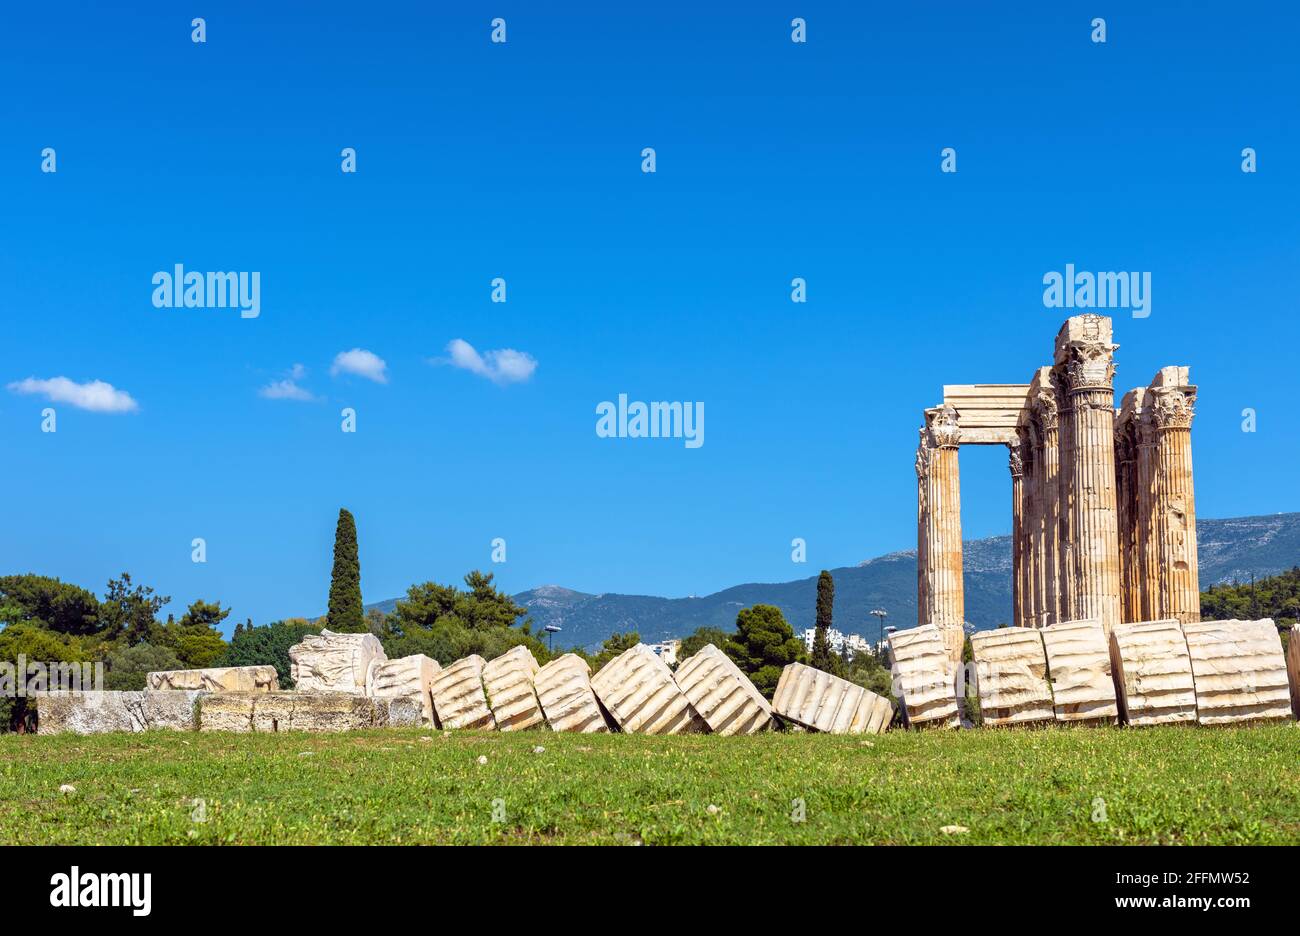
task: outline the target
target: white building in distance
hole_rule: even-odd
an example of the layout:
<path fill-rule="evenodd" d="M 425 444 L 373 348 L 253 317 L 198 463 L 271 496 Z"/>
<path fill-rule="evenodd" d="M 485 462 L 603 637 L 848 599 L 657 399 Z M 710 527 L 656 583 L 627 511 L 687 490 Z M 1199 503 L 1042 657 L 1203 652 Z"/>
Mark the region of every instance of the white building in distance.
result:
<path fill-rule="evenodd" d="M 837 654 L 843 654 L 846 642 L 850 655 L 872 652 L 873 648 L 871 644 L 859 635 L 853 634 L 846 635 L 836 629 L 832 628 L 828 631 L 828 638 L 832 651 Z M 808 628 L 803 633 L 802 638 L 808 652 L 812 652 L 815 640 L 816 628 Z"/>

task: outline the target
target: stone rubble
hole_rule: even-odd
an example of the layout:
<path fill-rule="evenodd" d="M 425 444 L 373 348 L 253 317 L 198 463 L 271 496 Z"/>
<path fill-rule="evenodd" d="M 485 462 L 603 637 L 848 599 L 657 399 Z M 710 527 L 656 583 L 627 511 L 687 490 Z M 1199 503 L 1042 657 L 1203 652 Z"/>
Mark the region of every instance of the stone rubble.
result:
<path fill-rule="evenodd" d="M 530 649 L 520 644 L 489 662 L 483 668 L 482 679 L 492 713 L 498 729 L 504 731 L 522 730 L 542 725 L 545 719 L 534 688 L 534 678 L 540 668 Z"/>
<path fill-rule="evenodd" d="M 548 726 L 558 732 L 597 733 L 610 731 L 610 727 L 591 686 L 589 665 L 584 659 L 569 652 L 542 666 L 534 678 L 534 686 Z"/>
<path fill-rule="evenodd" d="M 396 659 L 379 661 L 370 666 L 366 695 L 374 697 L 411 699 L 419 704 L 422 724 L 434 725 L 431 685 L 441 668 L 435 660 L 423 654 L 416 654 Z"/>
<path fill-rule="evenodd" d="M 175 670 L 151 672 L 146 675 L 146 688 L 154 691 L 203 690 L 211 692 L 256 691 L 273 691 L 279 689 L 278 676 L 274 667 L 269 665 Z"/>
<path fill-rule="evenodd" d="M 714 645 L 707 644 L 695 654 L 680 663 L 673 677 L 687 699 L 708 725 L 712 733 L 725 735 L 752 734 L 769 728 L 772 723 L 772 706 L 726 654 Z"/>
<path fill-rule="evenodd" d="M 707 726 L 678 686 L 668 666 L 645 644 L 637 644 L 608 662 L 591 680 L 592 689 L 603 706 L 613 717 L 622 731 L 631 733 L 662 734 L 707 731 Z"/>
<path fill-rule="evenodd" d="M 982 723 L 992 727 L 1053 721 L 1055 716 L 1052 691 L 1047 678 L 1047 660 L 1040 631 L 1032 628 L 1014 627 L 977 632 L 970 637 Z"/>
<path fill-rule="evenodd" d="M 1278 631 L 1271 618 L 1255 621 L 1234 620 L 1188 623 L 1183 626 L 1193 671 L 1198 720 L 1203 725 L 1290 718 L 1291 710 L 1286 661 Z"/>
<path fill-rule="evenodd" d="M 373 664 L 385 661 L 387 657 L 378 638 L 369 633 L 336 633 L 323 628 L 320 635 L 308 635 L 298 644 L 290 648 L 291 672 L 295 690 L 306 692 L 331 691 L 350 693 L 364 693 L 370 679 L 370 669 Z"/>
<path fill-rule="evenodd" d="M 1192 665 L 1183 631 L 1176 619 L 1115 625 L 1110 634 L 1110 655 L 1120 712 L 1126 724 L 1137 726 L 1194 722 L 1196 718 L 1196 698 Z"/>
<path fill-rule="evenodd" d="M 954 686 L 956 674 L 941 631 L 936 625 L 925 625 L 920 627 L 892 632 L 888 639 L 894 694 L 899 698 L 908 726 L 959 727 L 959 715 Z"/>
<path fill-rule="evenodd" d="M 804 664 L 791 663 L 784 668 L 775 691 L 772 708 L 778 716 L 810 730 L 835 734 L 883 733 L 892 720 L 894 709 L 888 700 L 860 686 Z"/>
<path fill-rule="evenodd" d="M 482 677 L 485 661 L 479 655 L 472 655 L 459 660 L 443 669 L 435 676 L 431 689 L 436 725 L 441 728 L 492 729 L 496 726 L 484 689 Z"/>

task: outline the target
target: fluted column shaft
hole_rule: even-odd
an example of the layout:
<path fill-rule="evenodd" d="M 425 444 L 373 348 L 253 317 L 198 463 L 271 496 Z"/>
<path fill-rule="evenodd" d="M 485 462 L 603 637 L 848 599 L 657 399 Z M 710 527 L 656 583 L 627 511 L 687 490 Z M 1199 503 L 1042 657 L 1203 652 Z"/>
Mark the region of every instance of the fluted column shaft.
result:
<path fill-rule="evenodd" d="M 1135 547 L 1136 557 L 1134 577 L 1137 589 L 1137 620 L 1148 621 L 1160 618 L 1158 533 L 1156 527 L 1156 481 L 1158 466 L 1155 435 L 1145 414 L 1138 428 L 1136 440 L 1135 481 Z"/>
<path fill-rule="evenodd" d="M 1155 398 L 1150 408 L 1155 437 L 1154 455 L 1155 475 L 1153 512 L 1158 589 L 1157 618 L 1175 618 L 1184 623 L 1200 621 L 1200 602 L 1191 447 L 1191 425 L 1196 387 L 1163 387 L 1150 390 Z"/>
<path fill-rule="evenodd" d="M 1050 428 L 1044 423 L 1042 430 L 1041 465 L 1039 486 L 1041 503 L 1041 526 L 1042 532 L 1041 567 L 1043 626 L 1049 626 L 1061 620 L 1059 559 L 1060 549 L 1060 468 L 1059 431 L 1055 422 L 1055 409 L 1053 409 Z"/>
<path fill-rule="evenodd" d="M 917 461 L 919 507 L 918 514 L 918 624 L 934 624 L 942 630 L 945 646 L 954 662 L 960 662 L 964 638 L 964 602 L 958 450 L 960 435 L 955 411 L 948 406 L 926 411 L 927 425 L 924 429 Z"/>
<path fill-rule="evenodd" d="M 1067 470 L 1070 475 L 1070 541 L 1074 579 L 1072 613 L 1076 619 L 1098 619 L 1106 632 L 1121 621 L 1121 591 L 1114 444 L 1113 353 L 1116 347 L 1110 341 L 1110 319 L 1094 315 L 1073 316 L 1058 335 L 1057 363 L 1063 365 L 1069 402 L 1068 424 L 1072 450 Z"/>
<path fill-rule="evenodd" d="M 1024 468 L 1018 442 L 1009 446 L 1010 453 L 1009 458 L 1012 483 L 1012 601 L 1011 626 L 1022 627 L 1026 625 L 1028 594 L 1025 586 L 1026 564 L 1026 546 L 1025 511 L 1024 506 L 1025 494 Z"/>

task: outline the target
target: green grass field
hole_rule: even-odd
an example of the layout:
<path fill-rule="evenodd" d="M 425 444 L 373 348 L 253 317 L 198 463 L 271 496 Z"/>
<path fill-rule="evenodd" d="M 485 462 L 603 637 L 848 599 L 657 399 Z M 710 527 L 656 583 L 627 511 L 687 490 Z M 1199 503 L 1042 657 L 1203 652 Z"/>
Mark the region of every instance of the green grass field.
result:
<path fill-rule="evenodd" d="M 1300 725 L 1287 723 L 1239 729 L 1049 729 L 1024 731 L 898 732 L 872 738 L 776 733 L 752 738 L 605 736 L 420 731 L 258 735 L 151 733 L 94 736 L 0 736 L 0 843 L 42 843 L 568 843 L 682 844 L 687 843 L 1196 843 L 1300 843 Z M 969 832 L 944 835 L 947 825 L 965 826 Z"/>

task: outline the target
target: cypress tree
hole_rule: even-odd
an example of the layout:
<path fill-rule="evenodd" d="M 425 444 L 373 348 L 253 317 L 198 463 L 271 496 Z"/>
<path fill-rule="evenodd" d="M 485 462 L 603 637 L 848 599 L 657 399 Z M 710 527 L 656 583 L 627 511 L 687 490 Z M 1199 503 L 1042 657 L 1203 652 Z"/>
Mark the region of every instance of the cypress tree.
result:
<path fill-rule="evenodd" d="M 813 667 L 832 673 L 836 672 L 835 661 L 831 648 L 829 635 L 832 625 L 834 586 L 833 578 L 829 571 L 823 570 L 820 574 L 817 585 L 815 631 L 811 662 Z"/>
<path fill-rule="evenodd" d="M 352 514 L 347 509 L 340 509 L 336 530 L 333 567 L 332 572 L 327 616 L 329 629 L 338 632 L 358 633 L 366 631 L 360 584 L 359 557 L 355 521 Z"/>

